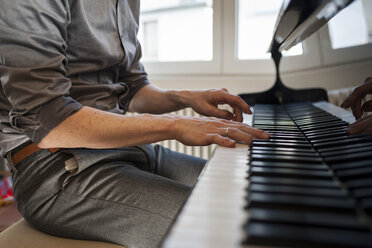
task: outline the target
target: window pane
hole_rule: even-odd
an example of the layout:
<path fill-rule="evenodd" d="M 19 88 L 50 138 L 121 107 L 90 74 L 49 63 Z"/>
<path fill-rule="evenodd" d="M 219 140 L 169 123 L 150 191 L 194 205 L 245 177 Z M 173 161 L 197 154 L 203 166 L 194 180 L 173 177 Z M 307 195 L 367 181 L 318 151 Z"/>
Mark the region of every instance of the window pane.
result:
<path fill-rule="evenodd" d="M 329 29 L 331 41 L 332 48 L 335 49 L 366 44 L 372 41 L 372 0 L 357 0 L 343 10 L 337 15 L 329 21 Z"/>
<path fill-rule="evenodd" d="M 270 54 L 266 52 L 269 48 L 271 40 L 272 40 L 275 23 L 283 0 L 266 0 L 262 1 L 252 0 L 238 0 L 238 49 L 237 53 L 238 59 L 262 59 L 269 58 Z M 299 55 L 303 53 L 302 46 L 303 45 L 299 44 L 282 54 L 286 55 Z"/>
<path fill-rule="evenodd" d="M 213 49 L 213 17 L 212 0 L 142 0 L 141 5 L 140 28 L 138 37 L 142 45 L 143 53 L 143 59 L 146 61 L 206 61 L 212 59 Z"/>

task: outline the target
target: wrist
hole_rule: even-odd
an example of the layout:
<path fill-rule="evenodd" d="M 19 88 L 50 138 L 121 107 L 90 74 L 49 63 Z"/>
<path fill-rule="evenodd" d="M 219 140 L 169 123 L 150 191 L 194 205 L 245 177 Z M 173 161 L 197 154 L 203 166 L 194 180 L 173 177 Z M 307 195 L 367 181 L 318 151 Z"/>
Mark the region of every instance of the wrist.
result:
<path fill-rule="evenodd" d="M 185 108 L 190 107 L 191 91 L 187 90 L 170 90 L 166 92 L 168 93 L 170 98 L 173 102 L 174 104 L 180 108 Z"/>
<path fill-rule="evenodd" d="M 165 114 L 161 115 L 157 115 L 159 122 L 154 126 L 158 127 L 157 130 L 162 137 L 161 140 L 166 140 L 177 139 L 179 132 L 178 127 L 178 123 L 181 118 L 182 120 L 182 117 L 178 115 L 174 114 Z"/>

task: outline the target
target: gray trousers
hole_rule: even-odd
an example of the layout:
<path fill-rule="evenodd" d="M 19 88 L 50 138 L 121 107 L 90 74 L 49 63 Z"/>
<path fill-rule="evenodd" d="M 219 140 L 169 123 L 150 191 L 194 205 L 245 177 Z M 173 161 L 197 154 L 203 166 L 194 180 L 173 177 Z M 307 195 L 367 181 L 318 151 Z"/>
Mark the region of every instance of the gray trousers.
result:
<path fill-rule="evenodd" d="M 160 146 L 145 145 L 141 146 L 116 149 L 68 149 L 52 153 L 47 150 L 41 150 L 21 161 L 13 172 L 14 191 L 19 211 L 32 226 L 41 231 L 54 235 L 68 238 L 104 241 L 119 244 L 128 247 L 158 247 L 174 219 L 189 195 L 205 163 L 205 160 L 174 152 Z M 79 168 L 77 172 L 70 172 L 65 169 L 65 161 L 73 156 L 78 160 Z"/>

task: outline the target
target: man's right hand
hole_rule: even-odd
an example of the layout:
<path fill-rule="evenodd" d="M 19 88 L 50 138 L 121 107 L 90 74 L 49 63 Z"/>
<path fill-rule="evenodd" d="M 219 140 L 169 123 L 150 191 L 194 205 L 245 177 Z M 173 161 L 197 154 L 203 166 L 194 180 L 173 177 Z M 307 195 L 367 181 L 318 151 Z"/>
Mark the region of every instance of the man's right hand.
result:
<path fill-rule="evenodd" d="M 344 108 L 351 108 L 353 114 L 357 121 L 348 127 L 348 133 L 352 134 L 363 133 L 368 133 L 372 134 L 372 115 L 361 118 L 364 112 L 368 112 L 372 111 L 372 100 L 366 102 L 362 105 L 362 101 L 367 94 L 372 94 L 372 77 L 370 77 L 365 80 L 363 84 L 354 89 L 351 95 L 345 100 L 341 106 Z"/>
<path fill-rule="evenodd" d="M 212 144 L 216 144 L 227 147 L 233 147 L 237 143 L 250 144 L 253 139 L 270 139 L 270 134 L 262 130 L 254 128 L 246 124 L 237 121 L 225 120 L 217 118 L 206 117 L 198 118 L 181 116 L 183 117 L 173 116 L 176 118 L 174 127 L 176 131 L 176 139 L 185 145 L 202 146 Z"/>

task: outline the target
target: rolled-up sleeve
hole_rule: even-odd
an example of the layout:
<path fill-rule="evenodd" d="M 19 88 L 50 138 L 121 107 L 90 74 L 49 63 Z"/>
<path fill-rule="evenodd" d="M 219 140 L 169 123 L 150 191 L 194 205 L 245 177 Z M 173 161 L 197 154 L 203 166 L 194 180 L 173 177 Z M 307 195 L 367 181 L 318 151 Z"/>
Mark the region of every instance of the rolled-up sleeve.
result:
<path fill-rule="evenodd" d="M 140 61 L 142 55 L 141 52 L 141 47 L 138 41 L 137 40 L 137 44 L 133 61 L 128 69 L 126 69 L 124 74 L 121 76 L 120 80 L 124 82 L 125 82 L 129 89 L 128 94 L 124 97 L 120 99 L 120 103 L 126 110 L 128 107 L 130 102 L 137 92 L 142 88 L 150 83 L 148 79 L 147 74 L 145 71 L 144 67 Z"/>
<path fill-rule="evenodd" d="M 9 121 L 12 127 L 27 135 L 33 142 L 38 143 L 54 128 L 69 116 L 81 109 L 82 105 L 69 96 L 69 91 L 71 87 L 71 82 L 67 77 L 68 65 L 66 55 L 67 28 L 69 21 L 68 1 L 33 0 L 35 1 L 14 0 L 10 1 L 2 1 L 0 11 L 0 78 L 3 91 L 12 107 L 9 116 Z"/>
<path fill-rule="evenodd" d="M 125 67 L 122 68 L 120 77 L 120 81 L 126 83 L 129 89 L 129 93 L 121 102 L 122 105 L 128 105 L 130 101 L 137 92 L 142 88 L 150 83 L 149 81 L 143 65 L 140 61 L 142 54 L 141 46 L 137 38 L 138 31 L 139 25 L 140 1 L 133 0 L 129 1 L 118 1 L 118 28 L 119 34 L 121 39 L 128 63 L 125 63 Z"/>

